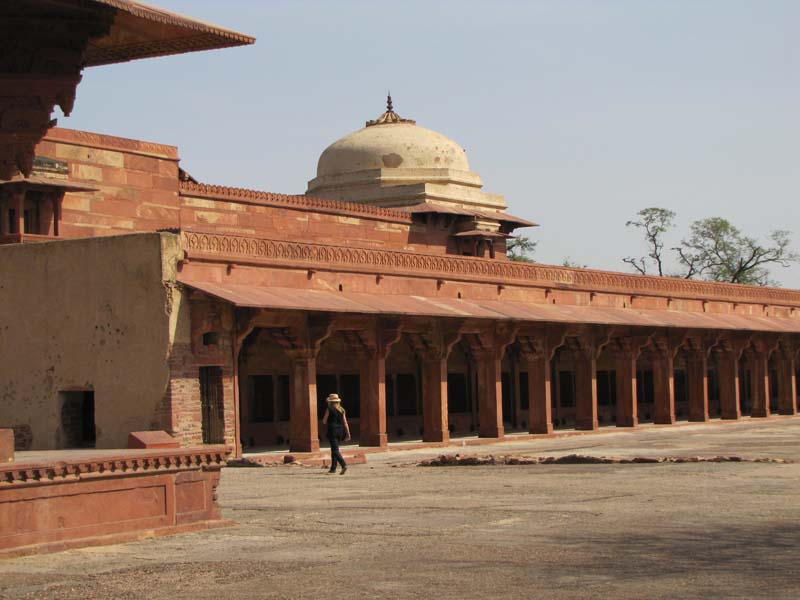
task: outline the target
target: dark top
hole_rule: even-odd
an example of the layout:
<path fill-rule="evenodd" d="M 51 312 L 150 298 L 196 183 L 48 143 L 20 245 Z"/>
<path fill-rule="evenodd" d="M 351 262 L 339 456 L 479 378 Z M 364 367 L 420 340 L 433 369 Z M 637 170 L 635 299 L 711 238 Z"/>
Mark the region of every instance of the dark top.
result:
<path fill-rule="evenodd" d="M 338 439 L 343 438 L 345 434 L 344 421 L 344 414 L 333 408 L 328 409 L 327 432 L 327 439 Z"/>

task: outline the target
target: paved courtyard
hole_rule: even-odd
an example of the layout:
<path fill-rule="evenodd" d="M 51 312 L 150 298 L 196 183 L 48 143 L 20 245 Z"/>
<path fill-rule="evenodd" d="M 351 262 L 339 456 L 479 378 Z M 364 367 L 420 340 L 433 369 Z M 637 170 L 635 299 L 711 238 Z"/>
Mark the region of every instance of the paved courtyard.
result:
<path fill-rule="evenodd" d="M 370 455 L 368 464 L 353 466 L 344 477 L 328 475 L 323 469 L 299 467 L 225 469 L 219 497 L 227 517 L 237 522 L 233 527 L 199 533 L 0 562 L 0 598 L 116 599 L 407 598 L 550 598 L 554 599 L 641 598 L 799 598 L 800 586 L 800 418 L 775 418 L 763 421 L 658 428 L 453 449 L 448 454 L 556 456 L 574 453 L 601 456 L 692 456 L 737 455 L 746 458 L 780 458 L 799 462 L 783 464 L 756 462 L 718 463 L 491 466 L 424 468 L 412 464 L 444 452 L 421 450 Z"/>

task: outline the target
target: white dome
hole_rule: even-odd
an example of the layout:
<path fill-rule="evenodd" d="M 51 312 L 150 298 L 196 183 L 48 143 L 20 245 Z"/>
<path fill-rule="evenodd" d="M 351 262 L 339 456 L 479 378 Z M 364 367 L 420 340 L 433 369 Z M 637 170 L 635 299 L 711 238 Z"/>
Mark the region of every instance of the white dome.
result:
<path fill-rule="evenodd" d="M 469 166 L 465 150 L 455 142 L 442 134 L 416 125 L 412 122 L 388 122 L 381 124 L 374 124 L 354 132 L 333 143 L 322 154 L 318 162 L 317 177 L 336 175 L 374 169 L 451 169 L 469 172 Z"/>

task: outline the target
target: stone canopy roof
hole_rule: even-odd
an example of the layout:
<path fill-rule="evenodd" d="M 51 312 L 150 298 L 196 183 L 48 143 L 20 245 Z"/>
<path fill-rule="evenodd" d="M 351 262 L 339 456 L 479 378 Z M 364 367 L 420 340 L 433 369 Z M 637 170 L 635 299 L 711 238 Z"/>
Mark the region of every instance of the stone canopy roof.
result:
<path fill-rule="evenodd" d="M 86 55 L 85 66 L 95 66 L 151 57 L 252 44 L 256 38 L 197 20 L 153 6 L 132 0 L 90 0 L 94 4 L 104 5 L 117 12 L 108 34 L 100 38 L 91 40 Z"/>

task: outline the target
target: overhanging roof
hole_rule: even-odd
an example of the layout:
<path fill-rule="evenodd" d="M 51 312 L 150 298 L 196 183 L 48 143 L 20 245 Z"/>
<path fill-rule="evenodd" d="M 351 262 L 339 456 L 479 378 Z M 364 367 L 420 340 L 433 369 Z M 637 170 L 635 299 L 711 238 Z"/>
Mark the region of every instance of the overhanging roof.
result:
<path fill-rule="evenodd" d="M 504 300 L 486 301 L 404 295 L 380 295 L 364 293 L 301 289 L 190 281 L 182 284 L 239 307 L 366 314 L 491 319 L 508 321 L 577 324 L 592 324 L 720 330 L 735 330 L 783 333 L 800 333 L 800 320 L 772 317 L 684 312 L 665 310 L 645 310 L 513 302 Z"/>
<path fill-rule="evenodd" d="M 158 7 L 132 0 L 91 0 L 91 3 L 108 6 L 117 11 L 109 33 L 103 37 L 90 40 L 86 55 L 85 66 L 94 66 L 152 57 L 251 44 L 255 41 L 253 37 L 162 9 Z"/>
<path fill-rule="evenodd" d="M 504 212 L 483 210 L 475 208 L 465 208 L 433 203 L 421 203 L 419 204 L 397 207 L 397 209 L 416 214 L 432 213 L 437 214 L 450 214 L 489 219 L 504 222 L 511 223 L 523 227 L 531 227 L 538 226 L 538 224 L 520 217 L 517 217 Z"/>
<path fill-rule="evenodd" d="M 21 186 L 60 189 L 76 192 L 89 191 L 96 191 L 98 188 L 71 182 L 67 180 L 48 177 L 31 176 L 27 178 L 19 174 L 6 181 L 0 181 L 0 187 Z"/>

